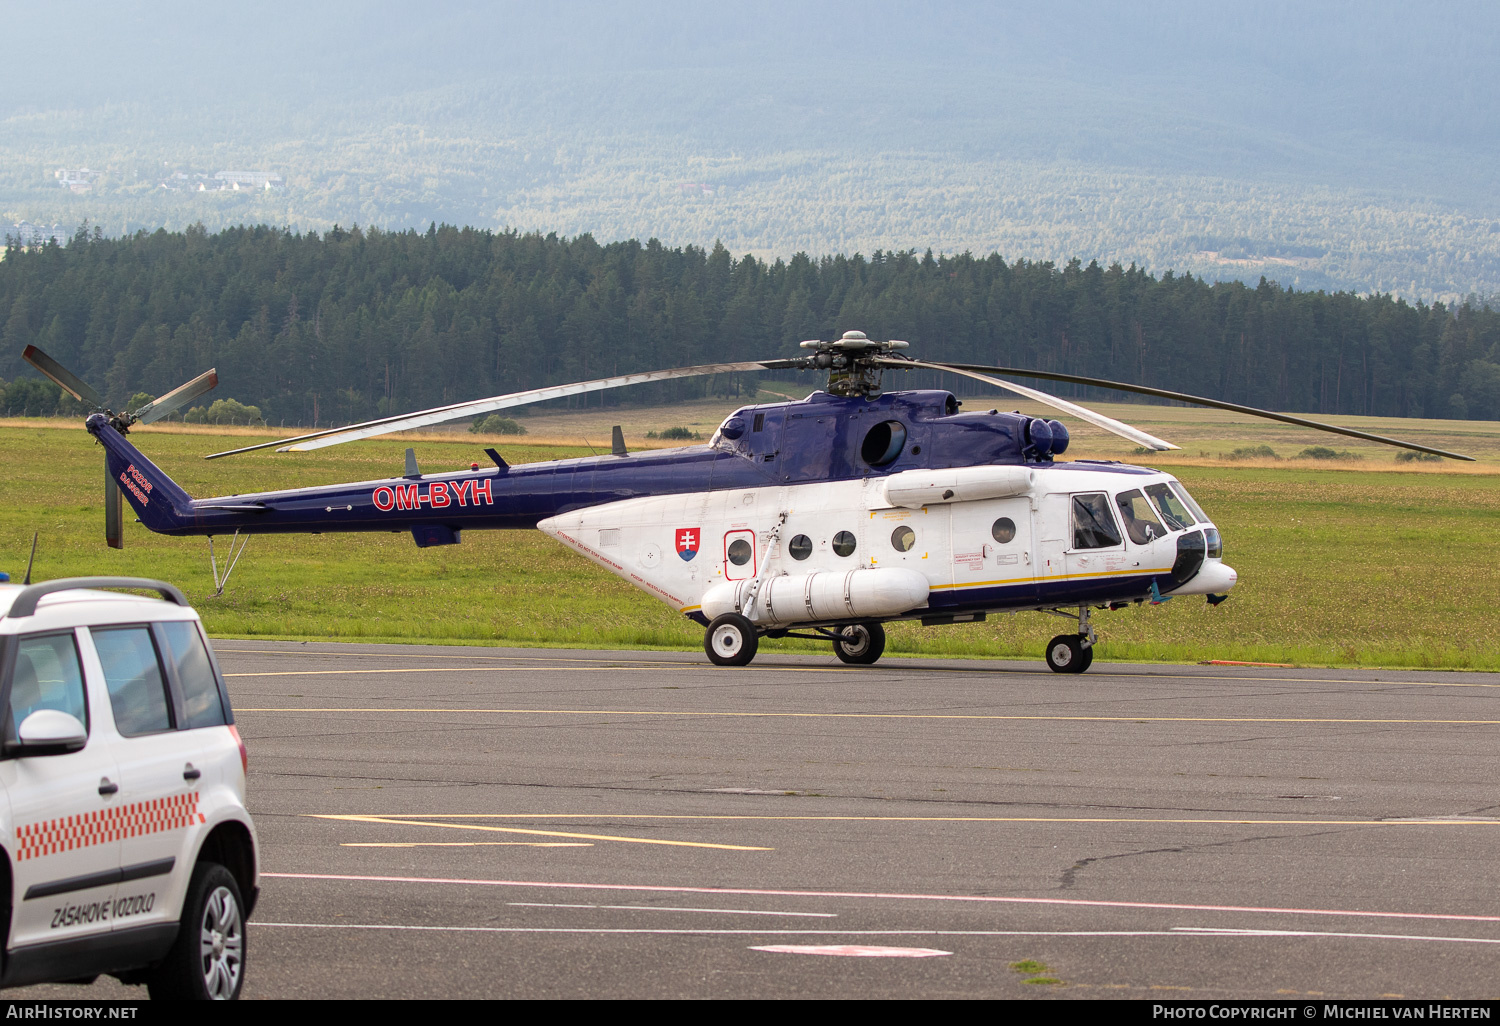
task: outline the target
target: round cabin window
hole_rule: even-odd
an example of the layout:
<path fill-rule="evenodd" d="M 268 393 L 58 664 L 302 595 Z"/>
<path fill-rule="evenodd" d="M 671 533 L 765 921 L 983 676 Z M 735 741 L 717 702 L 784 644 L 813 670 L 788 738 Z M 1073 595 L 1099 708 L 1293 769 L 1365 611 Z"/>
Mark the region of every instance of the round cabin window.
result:
<path fill-rule="evenodd" d="M 750 561 L 752 553 L 751 544 L 745 538 L 737 538 L 728 545 L 727 553 L 729 560 L 737 566 L 742 566 Z"/>
<path fill-rule="evenodd" d="M 873 426 L 866 435 L 861 448 L 861 456 L 866 463 L 872 466 L 883 466 L 892 462 L 901 454 L 907 437 L 906 427 L 898 421 L 886 421 Z"/>
<path fill-rule="evenodd" d="M 891 544 L 898 552 L 908 552 L 913 548 L 917 534 L 911 527 L 903 525 L 894 530 L 891 536 Z"/>
<path fill-rule="evenodd" d="M 995 521 L 992 527 L 992 535 L 996 542 L 1003 544 L 1011 542 L 1016 536 L 1016 527 L 1013 521 L 1007 517 L 1001 517 Z"/>
<path fill-rule="evenodd" d="M 836 554 L 841 557 L 846 557 L 853 554 L 857 544 L 855 536 L 849 531 L 840 531 L 833 537 L 833 548 Z"/>
<path fill-rule="evenodd" d="M 792 538 L 788 544 L 788 552 L 794 560 L 805 560 L 810 556 L 813 550 L 812 542 L 808 536 L 800 534 Z"/>

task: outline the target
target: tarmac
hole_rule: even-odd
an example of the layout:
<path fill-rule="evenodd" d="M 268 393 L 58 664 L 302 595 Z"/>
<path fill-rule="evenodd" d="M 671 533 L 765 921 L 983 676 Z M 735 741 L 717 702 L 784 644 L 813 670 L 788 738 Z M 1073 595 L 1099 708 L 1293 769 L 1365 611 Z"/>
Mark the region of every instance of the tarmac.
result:
<path fill-rule="evenodd" d="M 1068 998 L 1211 999 L 1495 998 L 1500 990 L 1500 891 L 1494 880 L 1500 829 L 1500 674 L 1095 663 L 1084 676 L 1053 675 L 1039 663 L 891 659 L 854 669 L 828 657 L 763 654 L 748 668 L 713 668 L 701 654 L 223 641 L 215 643 L 250 754 L 249 803 L 260 836 L 262 898 L 250 923 L 245 998 Z M 89 987 L 56 985 L 7 992 L 4 997 L 144 998 L 144 991 L 104 979 Z"/>

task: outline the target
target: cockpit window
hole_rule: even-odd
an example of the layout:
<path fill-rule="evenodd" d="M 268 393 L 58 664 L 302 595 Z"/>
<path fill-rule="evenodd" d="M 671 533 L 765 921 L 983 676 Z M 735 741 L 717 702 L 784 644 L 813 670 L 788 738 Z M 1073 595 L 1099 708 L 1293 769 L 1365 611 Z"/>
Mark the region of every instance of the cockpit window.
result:
<path fill-rule="evenodd" d="M 1168 533 L 1161 523 L 1151 505 L 1141 491 L 1133 489 L 1116 496 L 1116 503 L 1121 515 L 1127 537 L 1135 544 L 1145 544 Z"/>
<path fill-rule="evenodd" d="M 1103 548 L 1122 544 L 1122 538 L 1110 512 L 1108 498 L 1104 493 L 1073 495 L 1074 549 Z"/>
<path fill-rule="evenodd" d="M 1209 523 L 1210 519 L 1182 485 L 1174 480 L 1169 483 L 1173 491 L 1193 513 L 1199 522 L 1205 524 Z"/>
<path fill-rule="evenodd" d="M 1147 486 L 1146 491 L 1161 514 L 1161 518 L 1168 530 L 1173 532 L 1185 529 L 1195 523 L 1193 515 L 1169 486 L 1165 482 Z"/>

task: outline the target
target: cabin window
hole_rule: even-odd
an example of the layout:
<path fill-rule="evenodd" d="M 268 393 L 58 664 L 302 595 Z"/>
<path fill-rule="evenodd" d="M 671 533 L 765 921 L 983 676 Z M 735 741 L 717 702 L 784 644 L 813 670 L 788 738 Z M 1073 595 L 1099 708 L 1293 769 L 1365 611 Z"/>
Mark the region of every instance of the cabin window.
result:
<path fill-rule="evenodd" d="M 916 533 L 911 527 L 903 525 L 896 528 L 891 535 L 891 542 L 894 549 L 899 552 L 908 552 L 913 548 L 916 538 Z"/>
<path fill-rule="evenodd" d="M 807 535 L 800 534 L 793 537 L 788 544 L 788 551 L 792 558 L 800 561 L 808 558 L 814 549 L 811 540 Z"/>
<path fill-rule="evenodd" d="M 1150 504 L 1140 490 L 1134 489 L 1117 495 L 1116 503 L 1121 515 L 1127 536 L 1134 544 L 1145 544 L 1156 538 L 1164 537 L 1168 532 L 1157 517 Z"/>
<path fill-rule="evenodd" d="M 991 533 L 995 541 L 1002 544 L 1006 544 L 1014 540 L 1016 533 L 1016 526 L 1012 519 L 1002 516 L 993 523 Z"/>
<path fill-rule="evenodd" d="M 856 538 L 853 533 L 846 531 L 840 531 L 834 537 L 832 542 L 834 551 L 839 557 L 846 557 L 853 554 L 857 546 Z"/>
<path fill-rule="evenodd" d="M 753 421 L 752 432 L 762 432 L 764 425 L 765 417 L 765 413 L 755 413 Z"/>
<path fill-rule="evenodd" d="M 1074 495 L 1072 503 L 1075 549 L 1105 548 L 1122 544 L 1122 538 L 1110 512 L 1108 498 L 1102 493 Z"/>
<path fill-rule="evenodd" d="M 875 425 L 866 434 L 861 451 L 861 456 L 866 463 L 872 466 L 884 466 L 894 461 L 902 452 L 907 436 L 906 428 L 899 421 L 886 421 Z"/>
<path fill-rule="evenodd" d="M 751 544 L 745 538 L 736 538 L 728 544 L 727 554 L 730 561 L 737 566 L 742 566 L 750 561 L 752 554 Z"/>

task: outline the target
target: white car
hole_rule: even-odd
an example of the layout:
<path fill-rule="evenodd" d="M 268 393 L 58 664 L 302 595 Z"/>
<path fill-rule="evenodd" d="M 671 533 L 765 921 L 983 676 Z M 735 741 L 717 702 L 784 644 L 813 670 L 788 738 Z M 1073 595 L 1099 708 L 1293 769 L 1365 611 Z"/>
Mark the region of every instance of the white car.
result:
<path fill-rule="evenodd" d="M 0 987 L 47 982 L 90 982 L 102 973 L 147 986 L 151 997 L 234 999 L 244 985 L 246 924 L 259 892 L 256 831 L 244 804 L 247 753 L 235 725 L 227 691 L 197 614 L 176 587 L 153 580 L 99 577 L 56 580 L 27 586 L 0 584 L 0 893 L 6 929 Z M 97 590 L 119 587 L 154 590 L 162 599 Z"/>

